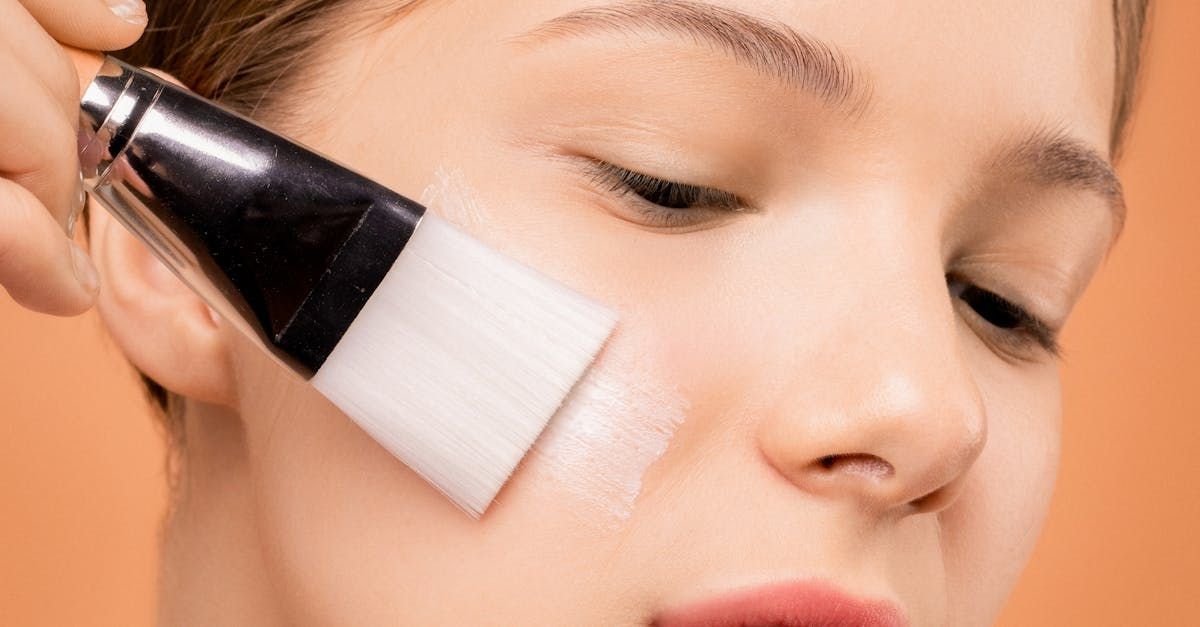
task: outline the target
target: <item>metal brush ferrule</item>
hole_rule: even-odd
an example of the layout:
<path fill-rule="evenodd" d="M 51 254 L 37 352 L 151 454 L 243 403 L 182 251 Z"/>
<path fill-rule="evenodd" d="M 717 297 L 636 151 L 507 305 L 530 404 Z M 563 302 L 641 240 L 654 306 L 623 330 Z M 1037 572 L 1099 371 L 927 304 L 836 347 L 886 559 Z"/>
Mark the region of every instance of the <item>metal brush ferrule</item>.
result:
<path fill-rule="evenodd" d="M 306 378 L 319 368 L 395 261 L 423 214 L 425 208 L 332 161 L 245 118 L 148 73 L 108 57 L 81 100 L 80 159 L 87 190 L 218 312 L 271 349 L 275 355 Z"/>

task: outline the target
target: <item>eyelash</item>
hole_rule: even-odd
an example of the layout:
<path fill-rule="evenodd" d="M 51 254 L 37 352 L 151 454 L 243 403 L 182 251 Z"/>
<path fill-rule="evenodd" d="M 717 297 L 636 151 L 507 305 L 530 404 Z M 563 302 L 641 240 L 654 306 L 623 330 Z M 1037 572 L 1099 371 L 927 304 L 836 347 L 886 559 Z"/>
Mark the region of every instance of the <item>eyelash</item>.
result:
<path fill-rule="evenodd" d="M 748 204 L 735 195 L 715 188 L 674 182 L 627 169 L 605 161 L 593 160 L 590 168 L 593 181 L 610 192 L 634 198 L 634 208 L 647 226 L 666 228 L 693 226 L 722 215 L 747 211 Z"/>
<path fill-rule="evenodd" d="M 1057 330 L 1029 311 L 996 293 L 981 287 L 954 273 L 946 274 L 946 280 L 951 296 L 962 301 L 977 315 L 997 331 L 1002 349 L 1017 358 L 1027 358 L 1029 349 L 1036 345 L 1057 359 L 1061 354 Z"/>
<path fill-rule="evenodd" d="M 630 170 L 605 161 L 594 160 L 591 165 L 593 180 L 611 192 L 624 196 L 633 196 L 636 210 L 649 226 L 666 227 L 683 227 L 695 225 L 720 214 L 743 212 L 749 206 L 736 195 L 714 188 L 674 182 Z M 995 330 L 996 340 L 1007 354 L 1026 359 L 1030 348 L 1036 345 L 1057 358 L 1061 352 L 1056 330 L 1026 309 L 992 291 L 983 288 L 955 273 L 946 274 L 946 282 L 952 296 L 970 307 L 975 314 Z"/>

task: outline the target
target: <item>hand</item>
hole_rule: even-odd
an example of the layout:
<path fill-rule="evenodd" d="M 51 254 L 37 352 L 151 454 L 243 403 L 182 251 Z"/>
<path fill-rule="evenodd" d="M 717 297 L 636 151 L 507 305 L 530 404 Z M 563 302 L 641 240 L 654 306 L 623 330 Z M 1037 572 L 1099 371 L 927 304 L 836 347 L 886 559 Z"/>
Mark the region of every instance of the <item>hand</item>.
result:
<path fill-rule="evenodd" d="M 17 302 L 32 310 L 59 315 L 74 315 L 92 306 L 99 288 L 98 276 L 85 252 L 68 237 L 84 199 L 79 172 L 77 152 L 80 82 L 74 66 L 59 44 L 90 50 L 110 50 L 128 47 L 140 37 L 146 25 L 145 7 L 137 0 L 0 0 L 0 283 Z"/>

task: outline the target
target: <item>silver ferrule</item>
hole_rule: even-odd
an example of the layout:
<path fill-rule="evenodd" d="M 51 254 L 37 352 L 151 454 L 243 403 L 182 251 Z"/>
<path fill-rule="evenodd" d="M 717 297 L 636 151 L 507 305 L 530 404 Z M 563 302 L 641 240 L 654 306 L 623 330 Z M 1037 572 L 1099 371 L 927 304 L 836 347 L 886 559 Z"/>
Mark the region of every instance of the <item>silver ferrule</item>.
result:
<path fill-rule="evenodd" d="M 80 160 L 86 190 L 215 310 L 304 377 L 318 369 L 401 252 L 424 211 L 423 207 L 237 114 L 153 75 L 109 57 L 81 99 Z"/>
<path fill-rule="evenodd" d="M 82 96 L 80 105 L 79 154 L 85 189 L 119 221 L 149 247 L 158 258 L 206 301 L 209 306 L 253 337 L 258 336 L 246 323 L 243 315 L 208 273 L 203 270 L 198 259 L 160 216 L 163 212 L 160 199 L 136 169 L 152 165 L 143 160 L 131 160 L 123 158 L 146 115 L 155 105 L 164 88 L 161 82 L 146 79 L 143 73 L 108 56 Z M 147 133 L 162 132 L 162 118 L 156 122 L 160 128 L 146 128 Z"/>

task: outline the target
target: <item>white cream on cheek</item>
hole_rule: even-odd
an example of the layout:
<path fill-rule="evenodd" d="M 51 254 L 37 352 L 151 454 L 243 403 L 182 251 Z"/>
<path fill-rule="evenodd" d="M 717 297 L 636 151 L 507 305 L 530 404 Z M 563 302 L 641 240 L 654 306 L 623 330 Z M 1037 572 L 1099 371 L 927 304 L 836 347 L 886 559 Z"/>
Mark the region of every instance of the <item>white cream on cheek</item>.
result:
<path fill-rule="evenodd" d="M 643 477 L 651 465 L 663 455 L 676 429 L 684 420 L 687 404 L 677 390 L 662 382 L 657 374 L 647 338 L 639 338 L 628 327 L 617 331 L 598 360 L 574 389 L 534 446 L 531 469 L 555 482 L 587 509 L 581 514 L 605 529 L 615 529 L 630 516 L 636 499 L 642 490 Z"/>
<path fill-rule="evenodd" d="M 419 202 L 428 208 L 472 235 L 477 235 L 486 228 L 494 226 L 490 224 L 485 225 L 485 219 L 476 194 L 467 184 L 463 173 L 458 170 L 452 170 L 439 166 L 435 172 L 435 181 L 427 186 L 422 192 Z"/>
<path fill-rule="evenodd" d="M 643 477 L 651 465 L 663 455 L 677 427 L 683 422 L 688 404 L 677 389 L 663 381 L 655 360 L 655 343 L 650 335 L 629 324 L 621 323 L 595 363 L 578 383 L 535 444 L 526 462 L 529 480 L 552 487 L 570 497 L 577 506 L 576 513 L 605 530 L 615 530 L 628 519 L 642 487 Z M 503 230 L 488 222 L 474 191 L 468 186 L 461 172 L 438 168 L 435 181 L 422 193 L 421 202 L 471 234 L 494 233 Z"/>

